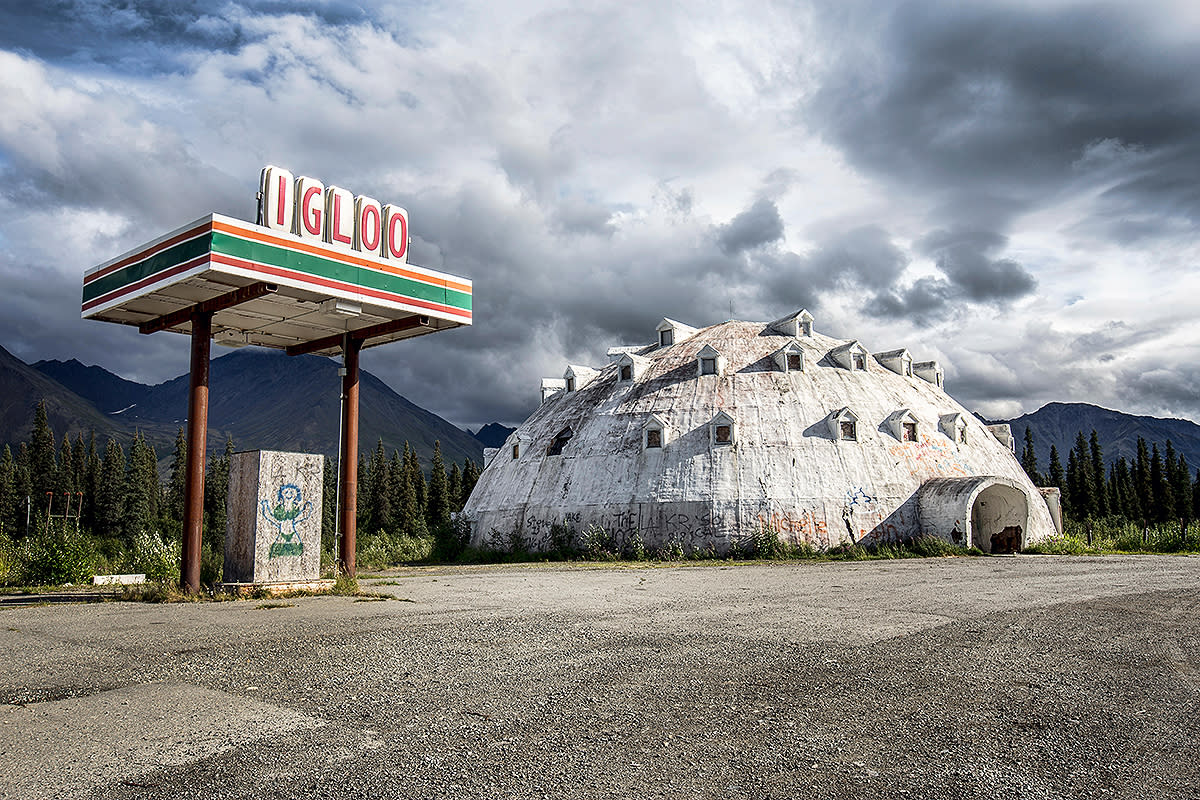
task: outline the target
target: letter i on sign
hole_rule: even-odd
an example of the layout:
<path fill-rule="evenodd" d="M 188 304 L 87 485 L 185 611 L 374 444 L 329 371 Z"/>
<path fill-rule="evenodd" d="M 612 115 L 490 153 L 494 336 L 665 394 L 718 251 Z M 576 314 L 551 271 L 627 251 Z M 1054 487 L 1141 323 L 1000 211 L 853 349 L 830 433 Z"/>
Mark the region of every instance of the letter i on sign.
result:
<path fill-rule="evenodd" d="M 355 201 L 354 249 L 379 256 L 382 242 L 382 208 L 379 202 L 367 196 L 358 196 Z"/>
<path fill-rule="evenodd" d="M 400 207 L 388 204 L 383 207 L 383 237 L 384 241 L 382 250 L 384 257 L 404 263 L 407 261 L 408 235 L 408 215 L 406 210 Z"/>
<path fill-rule="evenodd" d="M 272 166 L 268 166 L 263 170 L 260 185 L 262 216 L 263 222 L 268 228 L 291 232 L 293 228 L 294 214 L 295 185 L 293 175 L 287 170 Z"/>

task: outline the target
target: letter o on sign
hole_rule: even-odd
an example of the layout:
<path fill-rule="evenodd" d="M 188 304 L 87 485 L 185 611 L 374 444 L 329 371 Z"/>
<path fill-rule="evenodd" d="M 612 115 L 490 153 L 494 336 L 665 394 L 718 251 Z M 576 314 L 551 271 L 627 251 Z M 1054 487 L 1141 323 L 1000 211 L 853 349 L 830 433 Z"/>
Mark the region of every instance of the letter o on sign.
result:
<path fill-rule="evenodd" d="M 384 257 L 406 263 L 408 242 L 408 218 L 407 211 L 401 207 L 388 204 L 382 208 L 384 240 L 383 253 Z"/>
<path fill-rule="evenodd" d="M 378 255 L 381 247 L 383 227 L 382 210 L 380 203 L 372 198 L 364 196 L 360 196 L 355 199 L 355 226 L 354 249 Z"/>

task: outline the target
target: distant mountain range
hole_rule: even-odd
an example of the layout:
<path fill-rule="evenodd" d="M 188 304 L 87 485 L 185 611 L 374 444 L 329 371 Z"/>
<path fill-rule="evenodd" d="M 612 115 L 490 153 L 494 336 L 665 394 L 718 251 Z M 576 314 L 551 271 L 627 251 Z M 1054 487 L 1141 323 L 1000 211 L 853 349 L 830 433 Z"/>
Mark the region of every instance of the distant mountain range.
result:
<path fill-rule="evenodd" d="M 1095 429 L 1107 464 L 1112 464 L 1122 457 L 1131 462 L 1136 459 L 1138 437 L 1144 438 L 1148 445 L 1158 444 L 1161 451 L 1169 439 L 1177 452 L 1184 455 L 1193 474 L 1200 465 L 1200 426 L 1188 420 L 1137 416 L 1082 403 L 1055 403 L 1048 404 L 1037 411 L 1006 422 L 1011 425 L 1018 455 L 1023 447 L 1026 428 L 1031 428 L 1040 471 L 1045 472 L 1049 465 L 1050 449 L 1052 445 L 1057 449 L 1062 463 L 1066 467 L 1069 451 L 1074 447 L 1076 435 L 1081 430 L 1086 438 Z"/>
<path fill-rule="evenodd" d="M 209 453 L 220 453 L 228 436 L 238 450 L 269 449 L 320 453 L 336 457 L 340 416 L 340 380 L 336 361 L 316 356 L 289 357 L 276 351 L 247 348 L 213 359 L 210 372 Z M 110 437 L 126 442 L 140 430 L 154 446 L 161 462 L 170 458 L 176 432 L 186 422 L 188 377 L 184 375 L 153 387 L 125 380 L 101 368 L 70 361 L 42 361 L 29 366 L 0 347 L 0 444 L 29 441 L 36 403 L 45 398 L 51 427 L 60 443 L 64 434 L 95 431 L 101 446 Z M 1026 427 L 1032 430 L 1040 469 L 1047 470 L 1051 444 L 1058 449 L 1064 467 L 1078 431 L 1087 436 L 1096 429 L 1107 462 L 1135 458 L 1138 436 L 1161 446 L 1169 439 L 1194 471 L 1200 464 L 1200 426 L 1187 420 L 1137 416 L 1080 403 L 1050 403 L 1037 411 L 1011 420 L 993 420 L 1010 424 L 1020 454 Z M 360 453 L 367 459 L 381 438 L 389 455 L 409 441 L 427 466 L 436 440 L 448 464 L 469 458 L 481 464 L 483 447 L 499 447 L 514 429 L 492 422 L 473 435 L 403 398 L 369 372 L 360 373 Z"/>
<path fill-rule="evenodd" d="M 238 450 L 269 449 L 336 455 L 340 421 L 340 378 L 336 361 L 316 356 L 290 357 L 275 351 L 246 348 L 211 360 L 208 451 L 219 454 L 229 436 Z M 64 435 L 95 430 L 101 446 L 110 437 L 126 442 L 139 430 L 154 445 L 160 460 L 170 458 L 177 430 L 186 423 L 188 384 L 187 374 L 153 387 L 126 380 L 99 368 L 74 361 L 43 361 L 28 366 L 0 347 L 0 441 L 12 444 L 29 439 L 37 401 L 46 399 L 49 421 L 59 443 Z M 402 397 L 365 370 L 360 377 L 360 453 L 367 459 L 381 439 L 389 455 L 408 441 L 427 467 L 435 441 L 440 441 L 444 460 L 461 464 L 467 457 L 481 464 L 483 444 L 472 435 Z"/>

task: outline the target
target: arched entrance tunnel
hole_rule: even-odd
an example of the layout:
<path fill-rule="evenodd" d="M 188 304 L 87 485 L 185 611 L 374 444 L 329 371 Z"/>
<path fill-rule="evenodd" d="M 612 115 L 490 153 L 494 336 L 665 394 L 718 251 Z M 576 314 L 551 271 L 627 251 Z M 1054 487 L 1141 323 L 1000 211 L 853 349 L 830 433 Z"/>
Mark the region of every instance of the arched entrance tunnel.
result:
<path fill-rule="evenodd" d="M 970 517 L 971 536 L 969 543 L 986 553 L 1012 553 L 1021 549 L 1029 526 L 1028 498 L 1024 492 L 1018 488 L 1000 483 L 993 483 L 977 494 L 971 506 Z"/>
<path fill-rule="evenodd" d="M 919 509 L 922 531 L 961 545 L 974 546 L 986 553 L 1011 553 L 1022 549 L 1027 542 L 1045 538 L 1047 525 L 1053 525 L 1046 512 L 1044 521 L 1039 519 L 1030 506 L 1031 494 L 1015 480 L 1002 476 L 974 476 L 954 478 L 935 478 L 925 481 L 919 491 Z M 1030 524 L 1042 525 L 1039 531 L 1030 532 Z"/>

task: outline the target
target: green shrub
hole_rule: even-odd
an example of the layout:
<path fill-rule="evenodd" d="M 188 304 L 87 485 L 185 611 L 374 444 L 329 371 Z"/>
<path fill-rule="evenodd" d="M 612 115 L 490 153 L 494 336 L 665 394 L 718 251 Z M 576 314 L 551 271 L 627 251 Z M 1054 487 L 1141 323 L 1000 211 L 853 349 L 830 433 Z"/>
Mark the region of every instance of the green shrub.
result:
<path fill-rule="evenodd" d="M 355 559 L 358 566 L 372 569 L 383 568 L 400 564 L 429 561 L 435 549 L 435 539 L 431 537 L 413 537 L 402 534 L 385 532 L 381 530 L 360 540 L 356 547 Z"/>
<path fill-rule="evenodd" d="M 134 536 L 125 563 L 125 571 L 133 573 L 145 573 L 147 581 L 164 584 L 179 581 L 182 546 L 177 542 L 168 542 L 156 534 L 143 529 Z"/>
<path fill-rule="evenodd" d="M 20 567 L 19 583 L 30 585 L 56 585 L 89 581 L 95 573 L 96 556 L 87 538 L 64 520 L 55 520 L 42 524 L 21 542 L 17 556 Z"/>

